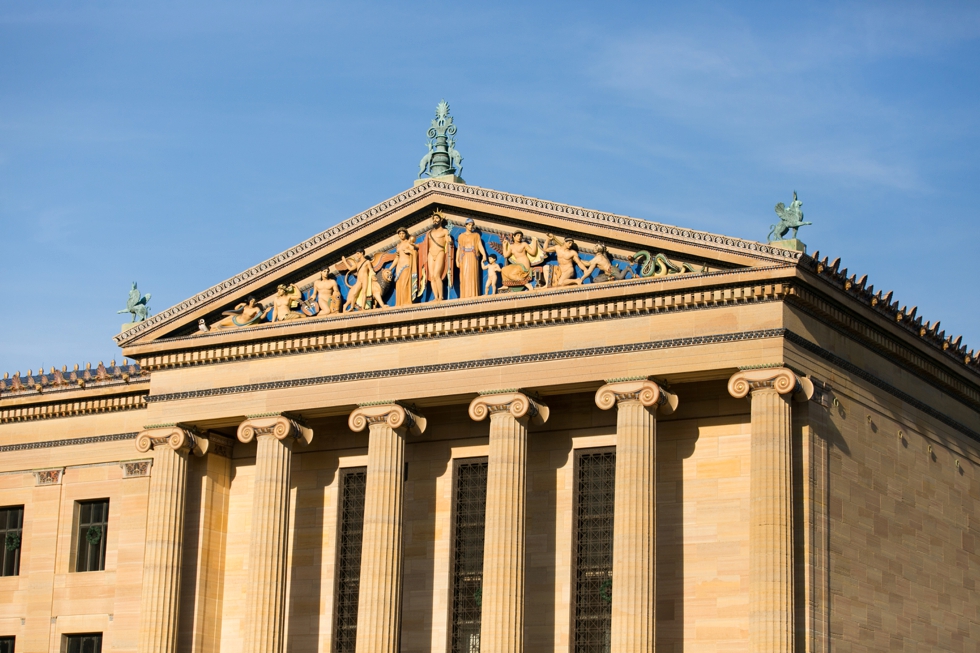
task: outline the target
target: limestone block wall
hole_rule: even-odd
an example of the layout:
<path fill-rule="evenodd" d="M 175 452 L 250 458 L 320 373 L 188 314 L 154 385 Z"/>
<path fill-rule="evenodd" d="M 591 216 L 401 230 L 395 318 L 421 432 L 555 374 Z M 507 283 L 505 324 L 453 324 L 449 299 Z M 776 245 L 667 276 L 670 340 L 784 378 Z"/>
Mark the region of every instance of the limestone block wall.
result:
<path fill-rule="evenodd" d="M 826 526 L 829 545 L 829 631 L 835 651 L 890 651 L 894 650 L 941 651 L 971 651 L 980 639 L 980 458 L 974 445 L 958 437 L 954 446 L 932 429 L 920 430 L 912 410 L 884 415 L 879 407 L 843 397 L 841 410 L 830 411 L 824 426 L 834 439 L 827 456 L 829 518 Z"/>
<path fill-rule="evenodd" d="M 0 445 L 12 448 L 0 454 L 0 506 L 25 505 L 19 576 L 0 577 L 0 635 L 15 635 L 17 651 L 60 651 L 63 633 L 103 631 L 104 651 L 136 651 L 149 477 L 124 478 L 120 462 L 148 458 L 134 449 L 135 433 L 141 428 L 144 411 L 138 410 L 70 418 L 41 420 L 0 425 Z M 75 573 L 71 565 L 75 531 L 73 522 L 76 500 L 108 498 L 110 502 L 104 571 Z M 33 471 L 49 469 L 64 470 L 59 482 L 39 482 Z M 103 436 L 122 436 L 115 439 L 67 445 L 62 441 Z M 29 449 L 18 444 L 33 443 Z"/>
<path fill-rule="evenodd" d="M 797 518 L 798 574 L 806 577 L 797 594 L 797 636 L 807 651 L 974 651 L 980 638 L 980 443 L 895 393 L 927 403 L 929 409 L 980 433 L 980 414 L 891 361 L 804 316 L 788 314 L 788 325 L 856 366 L 855 371 L 833 366 L 811 352 L 789 347 L 786 361 L 808 371 L 825 384 L 822 399 L 808 403 L 805 424 L 798 424 L 798 465 L 809 471 L 798 489 L 797 501 L 806 505 Z"/>

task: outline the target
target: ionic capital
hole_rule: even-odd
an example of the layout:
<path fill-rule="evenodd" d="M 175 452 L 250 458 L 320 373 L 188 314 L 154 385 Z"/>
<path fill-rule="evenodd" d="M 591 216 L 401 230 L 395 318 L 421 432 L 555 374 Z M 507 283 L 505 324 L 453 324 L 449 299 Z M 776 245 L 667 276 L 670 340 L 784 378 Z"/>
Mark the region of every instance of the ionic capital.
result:
<path fill-rule="evenodd" d="M 731 395 L 736 398 L 744 398 L 751 392 L 770 389 L 780 394 L 793 394 L 796 399 L 807 400 L 813 396 L 814 386 L 808 378 L 798 376 L 791 370 L 784 367 L 765 367 L 767 368 L 749 369 L 741 370 L 731 377 L 728 384 L 728 389 Z"/>
<path fill-rule="evenodd" d="M 360 432 L 372 424 L 385 424 L 393 430 L 403 430 L 414 435 L 419 435 L 425 431 L 427 422 L 425 418 L 396 402 L 362 404 L 350 414 L 348 423 L 351 430 L 355 432 Z"/>
<path fill-rule="evenodd" d="M 516 391 L 489 392 L 481 395 L 471 401 L 468 412 L 471 418 L 476 421 L 480 421 L 489 415 L 508 413 L 519 421 L 523 419 L 538 425 L 545 423 L 550 415 L 550 410 L 548 406 L 535 400 L 523 393 Z"/>
<path fill-rule="evenodd" d="M 198 432 L 194 430 L 176 425 L 146 427 L 136 438 L 136 447 L 139 452 L 144 453 L 161 446 L 168 446 L 178 452 L 192 452 L 196 455 L 203 456 L 209 448 L 209 441 Z"/>
<path fill-rule="evenodd" d="M 648 379 L 631 379 L 627 380 L 617 380 L 608 382 L 598 390 L 595 396 L 596 405 L 601 409 L 608 410 L 622 402 L 637 402 L 648 408 L 658 409 L 664 414 L 669 414 L 675 411 L 679 401 L 676 395 L 665 390 L 658 384 Z"/>
<path fill-rule="evenodd" d="M 246 444 L 254 440 L 257 436 L 270 435 L 281 441 L 291 439 L 308 445 L 313 435 L 312 430 L 297 420 L 279 414 L 263 415 L 250 416 L 238 426 L 237 435 L 239 441 Z"/>

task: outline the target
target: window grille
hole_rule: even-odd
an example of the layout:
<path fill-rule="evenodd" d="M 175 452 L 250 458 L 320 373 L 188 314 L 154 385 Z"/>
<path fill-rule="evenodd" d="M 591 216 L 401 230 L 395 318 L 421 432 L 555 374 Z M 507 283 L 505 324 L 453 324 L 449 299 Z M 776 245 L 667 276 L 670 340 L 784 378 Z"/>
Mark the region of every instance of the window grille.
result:
<path fill-rule="evenodd" d="M 338 577 L 336 597 L 337 601 L 335 631 L 335 653 L 354 653 L 356 644 L 359 583 L 365 502 L 366 472 L 363 468 L 345 472 L 342 478 L 341 522 L 339 544 L 337 572 Z"/>
<path fill-rule="evenodd" d="M 0 576 L 19 576 L 20 555 L 22 540 L 24 506 L 19 506 L 0 508 Z M 5 653 L 5 649 L 0 644 L 0 653 Z"/>
<path fill-rule="evenodd" d="M 15 647 L 15 637 L 0 637 L 0 653 L 14 653 Z"/>
<path fill-rule="evenodd" d="M 576 492 L 575 620 L 574 631 L 575 653 L 608 653 L 610 649 L 612 592 L 612 564 L 615 476 L 615 451 L 592 451 L 582 452 L 578 458 Z"/>
<path fill-rule="evenodd" d="M 488 465 L 486 461 L 458 463 L 455 472 L 454 515 L 452 653 L 480 653 L 480 643 L 482 602 L 482 586 Z"/>
<path fill-rule="evenodd" d="M 103 571 L 105 566 L 106 545 L 109 505 L 108 498 L 92 501 L 78 502 L 77 507 L 78 521 L 76 559 L 76 572 Z"/>
<path fill-rule="evenodd" d="M 66 653 L 101 653 L 102 649 L 102 633 L 89 633 L 87 634 L 79 634 L 65 635 L 63 651 Z"/>

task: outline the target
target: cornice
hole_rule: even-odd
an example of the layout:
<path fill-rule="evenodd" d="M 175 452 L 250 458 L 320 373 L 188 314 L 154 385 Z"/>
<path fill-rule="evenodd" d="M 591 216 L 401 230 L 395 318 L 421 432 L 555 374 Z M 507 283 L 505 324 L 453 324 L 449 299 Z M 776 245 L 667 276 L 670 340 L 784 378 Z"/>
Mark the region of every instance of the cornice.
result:
<path fill-rule="evenodd" d="M 0 409 L 0 424 L 29 421 L 41 419 L 61 418 L 127 410 L 145 409 L 147 396 L 145 388 L 143 393 L 120 395 L 107 398 L 47 403 Z"/>
<path fill-rule="evenodd" d="M 794 264 L 799 260 L 801 253 L 746 240 L 684 228 L 473 186 L 431 180 L 403 192 L 227 280 L 152 317 L 115 337 L 117 344 L 125 346 L 206 302 L 232 295 L 240 286 L 266 277 L 294 261 L 322 251 L 351 235 L 372 226 L 382 215 L 421 203 L 437 194 L 495 207 L 521 210 L 525 213 L 547 215 L 581 225 L 601 226 L 624 232 L 655 237 L 682 245 L 749 256 L 772 261 Z"/>

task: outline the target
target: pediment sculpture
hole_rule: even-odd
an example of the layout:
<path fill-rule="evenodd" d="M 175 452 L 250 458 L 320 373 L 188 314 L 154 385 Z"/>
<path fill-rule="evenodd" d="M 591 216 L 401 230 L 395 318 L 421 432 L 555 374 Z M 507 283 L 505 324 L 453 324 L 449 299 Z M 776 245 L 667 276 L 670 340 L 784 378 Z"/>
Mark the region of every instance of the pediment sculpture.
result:
<path fill-rule="evenodd" d="M 360 247 L 344 255 L 311 277 L 278 284 L 275 294 L 260 301 L 252 296 L 223 313 L 222 318 L 208 325 L 201 319 L 199 331 L 215 331 L 429 303 L 533 292 L 542 290 L 709 271 L 705 264 L 679 261 L 662 252 L 629 251 L 600 242 L 582 242 L 573 234 L 536 233 L 531 227 L 506 229 L 490 222 L 478 222 L 471 217 L 449 217 L 438 208 L 416 225 L 398 226 L 394 235 L 371 252 Z"/>

